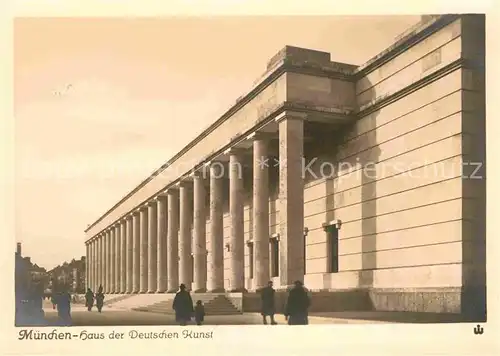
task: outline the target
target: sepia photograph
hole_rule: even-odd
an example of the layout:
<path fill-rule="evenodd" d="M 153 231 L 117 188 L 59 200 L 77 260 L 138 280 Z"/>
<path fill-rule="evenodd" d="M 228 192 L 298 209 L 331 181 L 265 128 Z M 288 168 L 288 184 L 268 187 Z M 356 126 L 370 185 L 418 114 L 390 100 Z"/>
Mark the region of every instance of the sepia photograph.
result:
<path fill-rule="evenodd" d="M 197 328 L 204 325 L 266 325 L 270 328 L 322 324 L 379 324 L 472 323 L 476 336 L 487 319 L 486 276 L 486 163 L 485 14 L 447 14 L 416 15 L 80 17 L 19 17 L 14 19 L 15 213 L 15 327 L 37 327 L 28 338 L 40 338 L 57 327 L 138 326 L 167 325 Z"/>

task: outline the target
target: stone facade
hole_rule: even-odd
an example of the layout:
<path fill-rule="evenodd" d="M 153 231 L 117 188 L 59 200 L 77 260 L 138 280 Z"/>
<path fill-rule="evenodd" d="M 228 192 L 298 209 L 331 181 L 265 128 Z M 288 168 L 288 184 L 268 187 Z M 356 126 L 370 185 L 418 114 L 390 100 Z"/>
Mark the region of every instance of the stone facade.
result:
<path fill-rule="evenodd" d="M 102 284 L 108 293 L 138 293 L 175 292 L 181 282 L 194 291 L 245 292 L 241 303 L 251 309 L 257 297 L 253 292 L 272 280 L 277 289 L 287 289 L 295 280 L 302 280 L 313 295 L 313 309 L 430 311 L 485 315 L 485 150 L 484 17 L 479 15 L 445 15 L 426 18 L 389 48 L 362 66 L 331 62 L 329 53 L 287 46 L 269 61 L 267 70 L 254 87 L 223 116 L 86 230 L 89 262 L 88 285 L 95 288 Z"/>

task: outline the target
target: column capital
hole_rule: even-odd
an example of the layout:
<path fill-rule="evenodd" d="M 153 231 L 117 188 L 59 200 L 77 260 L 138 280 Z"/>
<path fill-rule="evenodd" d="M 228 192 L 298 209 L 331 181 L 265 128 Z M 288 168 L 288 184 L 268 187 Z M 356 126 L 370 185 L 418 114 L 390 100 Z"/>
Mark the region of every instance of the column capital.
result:
<path fill-rule="evenodd" d="M 216 158 L 209 161 L 205 162 L 204 167 L 209 168 L 210 168 L 217 164 L 223 165 L 228 162 L 226 162 L 221 159 L 216 159 Z"/>
<path fill-rule="evenodd" d="M 190 188 L 192 184 L 192 181 L 190 179 L 184 178 L 182 179 L 176 183 L 176 186 L 179 188 Z"/>
<path fill-rule="evenodd" d="M 196 178 L 202 178 L 202 179 L 206 178 L 206 169 L 205 165 L 199 169 L 190 173 L 189 175 L 192 180 L 193 180 Z"/>
<path fill-rule="evenodd" d="M 140 211 L 140 207 L 136 207 L 131 213 L 132 219 L 133 217 L 138 215 Z"/>
<path fill-rule="evenodd" d="M 180 187 L 173 185 L 175 186 L 171 186 L 166 190 L 166 194 L 168 195 L 177 194 L 179 189 L 178 188 Z"/>
<path fill-rule="evenodd" d="M 284 120 L 285 119 L 306 120 L 307 118 L 307 114 L 305 113 L 293 111 L 285 111 L 280 114 L 273 120 L 277 123 L 278 123 Z"/>
<path fill-rule="evenodd" d="M 249 140 L 255 141 L 256 140 L 268 140 L 277 139 L 278 137 L 277 133 L 261 131 L 255 131 L 247 136 L 246 139 Z"/>
<path fill-rule="evenodd" d="M 168 195 L 166 192 L 163 192 L 159 194 L 154 198 L 156 202 L 160 201 L 163 201 L 167 199 Z"/>
<path fill-rule="evenodd" d="M 243 155 L 249 152 L 248 151 L 248 150 L 244 148 L 240 147 L 236 147 L 234 146 L 225 150 L 224 153 L 226 155 Z"/>

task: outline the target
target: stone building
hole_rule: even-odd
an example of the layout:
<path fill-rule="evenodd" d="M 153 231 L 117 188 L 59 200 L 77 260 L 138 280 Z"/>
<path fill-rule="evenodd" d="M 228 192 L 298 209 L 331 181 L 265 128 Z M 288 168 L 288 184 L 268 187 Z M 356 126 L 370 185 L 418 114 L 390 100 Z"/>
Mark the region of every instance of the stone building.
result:
<path fill-rule="evenodd" d="M 51 282 L 51 290 L 58 291 L 62 289 L 66 289 L 72 293 L 85 293 L 86 280 L 85 273 L 86 275 L 87 256 L 83 256 L 78 260 L 72 259 L 69 263 L 67 262 L 57 266 L 48 272 Z"/>
<path fill-rule="evenodd" d="M 314 310 L 390 310 L 465 313 L 481 318 L 485 315 L 485 150 L 484 17 L 479 15 L 422 16 L 422 21 L 397 39 L 394 44 L 361 66 L 332 62 L 329 53 L 287 46 L 268 61 L 266 73 L 223 116 L 86 229 L 87 283 L 94 289 L 102 284 L 106 293 L 173 293 L 183 282 L 194 292 L 222 292 L 242 295 L 244 305 L 254 308 L 258 290 L 272 280 L 277 290 L 284 290 L 300 279 L 311 292 Z"/>

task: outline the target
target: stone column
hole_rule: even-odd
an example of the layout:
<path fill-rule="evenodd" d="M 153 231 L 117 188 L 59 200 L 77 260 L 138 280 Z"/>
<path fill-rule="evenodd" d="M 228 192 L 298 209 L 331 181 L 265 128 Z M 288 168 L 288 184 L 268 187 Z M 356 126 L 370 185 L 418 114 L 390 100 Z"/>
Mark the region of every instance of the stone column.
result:
<path fill-rule="evenodd" d="M 223 183 L 225 167 L 221 162 L 213 162 L 210 166 L 210 225 L 211 237 L 210 241 L 211 253 L 211 261 L 210 265 L 211 271 L 211 281 L 210 286 L 211 292 L 224 292 L 224 274 L 223 235 L 224 231 L 223 226 L 223 201 L 224 197 L 223 190 Z"/>
<path fill-rule="evenodd" d="M 285 113 L 276 119 L 279 126 L 279 156 L 280 160 L 279 175 L 279 220 L 280 242 L 280 283 L 282 287 L 292 286 L 295 280 L 304 281 L 304 275 L 304 204 L 303 150 L 303 117 L 289 115 Z"/>
<path fill-rule="evenodd" d="M 127 269 L 126 265 L 127 251 L 127 226 L 126 221 L 124 218 L 120 223 L 121 227 L 120 246 L 120 293 L 125 295 L 126 291 L 126 283 Z"/>
<path fill-rule="evenodd" d="M 91 245 L 90 247 L 91 242 L 90 241 L 86 243 L 86 257 L 85 266 L 86 268 L 85 273 L 86 271 L 85 280 L 85 287 L 88 288 L 89 288 L 91 284 L 90 277 L 90 270 L 91 256 L 90 258 L 91 252 Z"/>
<path fill-rule="evenodd" d="M 112 277 L 111 271 L 112 273 L 111 266 L 112 266 L 111 261 L 111 255 L 112 239 L 114 235 L 114 232 L 112 228 L 110 228 L 107 233 L 106 254 L 106 293 L 111 293 L 111 275 Z"/>
<path fill-rule="evenodd" d="M 206 200 L 205 181 L 202 173 L 195 173 L 193 177 L 194 183 L 193 181 L 194 219 L 193 225 L 194 235 L 194 246 L 193 250 L 194 258 L 194 292 L 201 293 L 206 292 L 207 288 L 207 260 L 206 237 Z"/>
<path fill-rule="evenodd" d="M 93 269 L 95 260 L 93 255 L 94 251 L 94 245 L 95 237 L 93 237 L 93 238 L 89 243 L 89 256 L 87 260 L 86 261 L 88 264 L 89 273 L 88 278 L 88 285 L 87 287 L 92 289 L 93 291 L 93 284 L 94 280 Z"/>
<path fill-rule="evenodd" d="M 116 245 L 117 231 L 116 226 L 113 226 L 112 231 L 111 237 L 110 258 L 110 293 L 116 293 L 116 282 L 115 284 L 116 278 Z"/>
<path fill-rule="evenodd" d="M 158 226 L 157 215 L 157 200 L 148 203 L 148 293 L 155 293 L 157 290 L 157 230 Z"/>
<path fill-rule="evenodd" d="M 234 292 L 242 292 L 245 286 L 244 273 L 244 197 L 243 193 L 244 189 L 243 184 L 243 151 L 236 149 L 229 150 L 230 157 L 229 168 L 230 192 L 229 203 L 231 232 L 230 233 L 230 254 L 231 258 L 230 281 L 230 290 Z"/>
<path fill-rule="evenodd" d="M 98 288 L 102 286 L 103 288 L 104 286 L 104 281 L 105 261 L 104 245 L 105 237 L 105 233 L 101 233 L 99 237 L 99 246 L 98 244 L 99 250 L 99 268 L 98 266 L 99 273 Z"/>
<path fill-rule="evenodd" d="M 120 277 L 121 243 L 121 226 L 120 222 L 118 222 L 115 228 L 114 249 L 115 254 L 114 259 L 114 293 L 119 293 L 120 291 L 120 281 L 121 277 Z"/>
<path fill-rule="evenodd" d="M 163 196 L 158 196 L 157 214 L 158 220 L 157 237 L 157 283 L 157 293 L 165 293 L 167 290 L 167 197 Z"/>
<path fill-rule="evenodd" d="M 257 133 L 253 136 L 253 229 L 254 251 L 254 281 L 253 285 L 256 290 L 265 287 L 269 281 L 270 277 L 269 264 L 269 187 L 268 146 L 268 139 Z"/>
<path fill-rule="evenodd" d="M 178 240 L 179 232 L 178 234 L 179 222 L 179 197 L 177 189 L 170 189 L 167 191 L 168 195 L 168 210 L 167 227 L 168 231 L 167 242 L 167 262 L 168 266 L 167 271 L 168 275 L 167 290 L 170 293 L 176 293 L 179 287 L 179 270 L 178 265 L 179 261 L 178 246 Z"/>
<path fill-rule="evenodd" d="M 126 219 L 126 241 L 127 239 L 126 246 L 126 293 L 131 294 L 133 291 L 133 256 L 134 250 L 133 241 L 133 225 L 132 216 L 128 215 Z"/>
<path fill-rule="evenodd" d="M 87 258 L 86 263 L 88 266 L 88 273 L 87 277 L 88 279 L 88 283 L 87 288 L 89 288 L 93 289 L 93 279 L 94 281 L 93 274 L 93 270 L 94 260 L 93 256 L 94 240 L 90 240 L 89 243 L 89 254 Z"/>
<path fill-rule="evenodd" d="M 143 206 L 140 211 L 140 293 L 147 293 L 148 289 L 148 226 L 148 206 Z"/>
<path fill-rule="evenodd" d="M 95 237 L 90 241 L 89 246 L 89 257 L 88 262 L 89 266 L 89 281 L 88 288 L 94 289 L 94 282 L 95 280 L 94 275 L 95 257 L 94 259 L 95 243 Z"/>
<path fill-rule="evenodd" d="M 96 292 L 99 284 L 98 268 L 99 264 L 99 251 L 98 249 L 99 245 L 99 241 L 100 235 L 98 235 L 94 241 L 93 244 L 93 262 L 94 260 L 93 267 L 93 280 L 92 289 Z"/>
<path fill-rule="evenodd" d="M 191 245 L 192 239 L 191 230 L 193 211 L 191 205 L 191 188 L 189 182 L 182 182 L 179 186 L 180 202 L 180 218 L 179 241 L 179 266 L 180 264 L 179 282 L 186 285 L 187 289 L 191 291 L 192 285 L 191 260 Z"/>
<path fill-rule="evenodd" d="M 140 251 L 141 247 L 140 240 L 140 215 L 139 211 L 134 211 L 132 218 L 132 224 L 133 246 L 133 257 L 132 261 L 133 268 L 132 266 L 133 271 L 132 276 L 133 293 L 139 293 L 140 289 Z"/>

